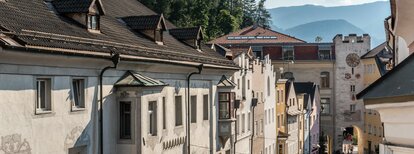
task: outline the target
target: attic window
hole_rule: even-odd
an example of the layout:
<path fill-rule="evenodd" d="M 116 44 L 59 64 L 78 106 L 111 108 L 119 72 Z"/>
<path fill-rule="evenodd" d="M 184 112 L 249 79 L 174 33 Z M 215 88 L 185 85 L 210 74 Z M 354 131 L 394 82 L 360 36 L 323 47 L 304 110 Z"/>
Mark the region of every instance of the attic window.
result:
<path fill-rule="evenodd" d="M 93 30 L 99 30 L 99 16 L 97 15 L 88 15 L 87 18 L 87 25 L 88 29 Z"/>
<path fill-rule="evenodd" d="M 194 48 L 194 49 L 201 50 L 201 44 L 203 39 L 202 28 L 200 27 L 190 27 L 188 28 L 180 28 L 170 29 L 169 32 L 173 37 L 182 42 Z"/>
<path fill-rule="evenodd" d="M 152 39 L 154 42 L 160 45 L 163 45 L 163 33 L 166 29 L 166 25 L 164 20 L 163 15 L 148 15 L 146 16 L 135 16 L 123 17 L 122 19 L 125 24 L 132 30 L 141 34 L 148 38 Z"/>

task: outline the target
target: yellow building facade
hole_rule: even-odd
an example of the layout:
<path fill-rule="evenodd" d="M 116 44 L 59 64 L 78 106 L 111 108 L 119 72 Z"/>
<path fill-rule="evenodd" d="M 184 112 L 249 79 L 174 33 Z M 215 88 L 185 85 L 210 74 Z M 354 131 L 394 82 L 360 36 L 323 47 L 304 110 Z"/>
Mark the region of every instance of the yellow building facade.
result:
<path fill-rule="evenodd" d="M 367 154 L 379 153 L 379 145 L 382 141 L 384 135 L 383 132 L 383 126 L 380 118 L 380 114 L 374 110 L 366 109 L 364 115 L 365 127 L 362 138 L 363 139 L 362 144 L 359 148 L 364 148 L 363 152 Z M 365 55 L 361 57 L 361 61 L 364 67 L 364 87 L 366 88 L 382 76 L 387 70 L 387 64 L 380 60 L 386 58 L 389 50 L 387 44 L 383 43 L 370 51 Z"/>
<path fill-rule="evenodd" d="M 286 79 L 279 79 L 276 84 L 276 116 L 277 122 L 276 121 L 277 138 L 277 145 L 278 151 L 277 149 L 277 154 L 287 154 L 288 152 L 286 146 L 286 141 L 288 136 L 287 127 L 287 122 L 286 105 L 285 101 L 286 95 L 286 87 L 288 80 Z"/>

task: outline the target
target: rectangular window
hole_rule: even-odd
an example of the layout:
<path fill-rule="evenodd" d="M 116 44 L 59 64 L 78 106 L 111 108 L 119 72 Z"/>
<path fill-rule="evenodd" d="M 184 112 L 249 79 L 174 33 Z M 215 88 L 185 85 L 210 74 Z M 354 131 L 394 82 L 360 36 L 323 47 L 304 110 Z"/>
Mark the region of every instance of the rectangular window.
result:
<path fill-rule="evenodd" d="M 350 106 L 350 112 L 355 112 L 356 110 L 356 106 L 357 105 L 353 104 L 351 105 Z"/>
<path fill-rule="evenodd" d="M 321 75 L 321 88 L 328 88 L 330 87 L 329 82 L 330 84 L 329 73 L 330 72 L 322 72 Z"/>
<path fill-rule="evenodd" d="M 88 29 L 97 30 L 99 29 L 99 17 L 96 15 L 88 15 L 87 21 Z"/>
<path fill-rule="evenodd" d="M 250 90 L 250 80 L 247 80 L 247 86 L 248 88 L 246 89 Z"/>
<path fill-rule="evenodd" d="M 36 82 L 36 93 L 37 97 L 36 102 L 36 112 L 49 111 L 51 111 L 51 79 L 49 78 L 38 78 Z"/>
<path fill-rule="evenodd" d="M 292 46 L 283 46 L 282 50 L 283 54 L 283 60 L 294 60 L 294 47 Z"/>
<path fill-rule="evenodd" d="M 120 138 L 123 139 L 131 139 L 131 102 L 122 101 L 121 103 L 120 101 Z"/>
<path fill-rule="evenodd" d="M 240 89 L 240 79 L 237 79 L 237 89 Z"/>
<path fill-rule="evenodd" d="M 351 91 L 351 92 L 355 92 L 355 85 L 351 85 L 351 89 L 350 87 Z"/>
<path fill-rule="evenodd" d="M 208 113 L 209 109 L 209 99 L 208 97 L 210 96 L 206 95 L 203 95 L 203 120 L 207 120 L 209 119 L 208 115 L 209 117 L 209 111 Z"/>
<path fill-rule="evenodd" d="M 231 93 L 230 93 L 223 92 L 219 93 L 219 119 L 230 119 L 231 117 L 231 103 L 233 99 L 232 97 L 235 96 Z"/>
<path fill-rule="evenodd" d="M 236 125 L 237 123 L 236 127 L 238 127 L 237 132 L 236 132 L 238 136 L 240 133 L 240 129 L 241 131 L 240 127 L 240 123 L 241 123 L 240 119 L 240 115 L 236 115 Z"/>
<path fill-rule="evenodd" d="M 276 91 L 277 96 L 276 97 L 277 103 L 281 103 L 280 102 L 279 90 Z"/>
<path fill-rule="evenodd" d="M 265 124 L 267 124 L 267 110 L 265 110 L 264 119 Z"/>
<path fill-rule="evenodd" d="M 246 117 L 245 119 L 245 114 L 242 114 L 241 124 L 242 132 L 243 133 L 245 133 L 245 125 L 246 127 L 245 123 Z"/>
<path fill-rule="evenodd" d="M 281 124 L 280 114 L 279 116 L 278 114 L 277 119 L 277 128 L 280 128 Z"/>
<path fill-rule="evenodd" d="M 323 114 L 330 114 L 330 99 L 328 98 L 321 98 L 321 107 L 323 108 L 322 113 Z"/>
<path fill-rule="evenodd" d="M 274 122 L 275 118 L 274 108 L 272 108 L 272 113 L 271 118 L 272 116 L 272 122 Z"/>
<path fill-rule="evenodd" d="M 162 114 L 163 118 L 163 129 L 166 129 L 166 99 L 164 96 L 162 99 L 162 111 L 163 109 L 162 113 L 163 115 Z"/>
<path fill-rule="evenodd" d="M 259 130 L 258 126 L 258 122 L 257 121 L 254 122 L 255 124 L 254 128 L 255 126 L 254 132 L 257 137 L 259 131 L 258 128 Z"/>
<path fill-rule="evenodd" d="M 196 123 L 197 121 L 197 96 L 191 96 L 191 123 Z"/>
<path fill-rule="evenodd" d="M 75 108 L 84 108 L 85 106 L 85 87 L 85 83 L 84 79 L 73 79 L 72 82 L 72 109 Z"/>
<path fill-rule="evenodd" d="M 155 101 L 151 101 L 150 103 L 149 101 L 148 108 L 148 121 L 149 119 L 148 123 L 149 127 L 148 125 L 149 134 L 153 136 L 156 136 L 157 134 L 157 102 Z"/>
<path fill-rule="evenodd" d="M 262 118 L 260 121 L 260 134 L 263 134 L 264 125 L 263 120 Z"/>
<path fill-rule="evenodd" d="M 182 96 L 175 96 L 175 126 L 181 126 L 183 124 L 182 113 Z"/>
<path fill-rule="evenodd" d="M 322 60 L 330 60 L 331 59 L 331 55 L 330 52 L 332 51 L 328 50 L 319 50 L 319 59 Z"/>
<path fill-rule="evenodd" d="M 248 118 L 247 123 L 248 127 L 247 125 L 247 130 L 250 131 L 251 130 L 250 126 L 251 128 L 251 114 L 249 111 L 248 115 L 247 119 Z"/>

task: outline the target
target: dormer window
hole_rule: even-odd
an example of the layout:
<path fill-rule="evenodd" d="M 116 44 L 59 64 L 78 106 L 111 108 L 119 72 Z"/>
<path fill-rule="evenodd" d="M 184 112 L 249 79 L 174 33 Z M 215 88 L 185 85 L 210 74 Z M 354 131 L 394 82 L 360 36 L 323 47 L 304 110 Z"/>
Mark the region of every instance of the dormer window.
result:
<path fill-rule="evenodd" d="M 73 20 L 84 26 L 88 31 L 93 32 L 99 32 L 100 26 L 100 16 L 104 15 L 105 13 L 102 4 L 100 0 L 53 0 L 52 2 L 54 9 L 59 14 L 72 19 Z"/>
<path fill-rule="evenodd" d="M 201 27 L 192 27 L 188 28 L 180 28 L 170 29 L 169 32 L 175 38 L 180 41 L 196 49 L 201 51 L 201 47 L 203 38 L 202 29 Z"/>
<path fill-rule="evenodd" d="M 161 15 L 157 15 L 139 16 L 131 16 L 122 18 L 122 19 L 128 27 L 134 31 L 139 33 L 152 40 L 156 43 L 160 45 L 164 45 L 163 38 L 163 32 L 166 31 L 166 25 L 162 13 Z"/>
<path fill-rule="evenodd" d="M 93 30 L 99 30 L 99 16 L 97 15 L 88 15 L 87 18 L 87 25 L 88 29 Z"/>

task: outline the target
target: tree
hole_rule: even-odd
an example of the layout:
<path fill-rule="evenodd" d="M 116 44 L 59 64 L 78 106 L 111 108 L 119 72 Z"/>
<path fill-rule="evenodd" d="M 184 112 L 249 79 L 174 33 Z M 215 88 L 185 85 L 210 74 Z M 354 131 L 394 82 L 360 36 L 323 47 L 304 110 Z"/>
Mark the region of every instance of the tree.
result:
<path fill-rule="evenodd" d="M 265 28 L 270 28 L 270 18 L 271 18 L 270 14 L 266 9 L 264 5 L 264 4 L 266 0 L 260 0 L 257 6 L 256 23 L 260 26 L 264 27 Z"/>
<path fill-rule="evenodd" d="M 220 10 L 220 12 L 217 18 L 217 23 L 221 29 L 221 34 L 219 35 L 223 35 L 234 31 L 238 29 L 239 25 L 236 18 L 230 14 L 230 11 L 226 10 Z"/>
<path fill-rule="evenodd" d="M 323 38 L 321 36 L 317 36 L 315 39 L 315 42 L 318 43 L 322 42 Z"/>
<path fill-rule="evenodd" d="M 241 28 L 244 28 L 253 25 L 255 21 L 257 9 L 255 0 L 243 0 L 243 15 L 242 19 Z"/>

